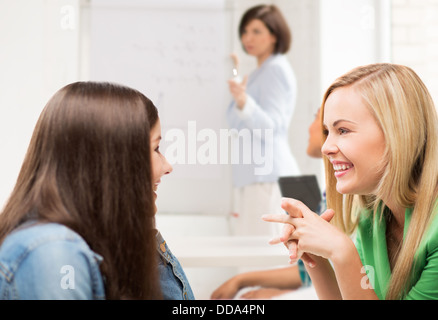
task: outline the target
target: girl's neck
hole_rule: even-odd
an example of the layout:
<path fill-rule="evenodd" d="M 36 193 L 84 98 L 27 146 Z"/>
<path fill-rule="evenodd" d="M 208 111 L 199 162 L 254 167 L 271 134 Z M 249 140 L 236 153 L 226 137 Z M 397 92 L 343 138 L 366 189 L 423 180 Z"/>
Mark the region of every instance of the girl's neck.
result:
<path fill-rule="evenodd" d="M 257 64 L 259 68 L 273 53 L 271 51 L 270 53 L 259 56 L 257 56 Z"/>

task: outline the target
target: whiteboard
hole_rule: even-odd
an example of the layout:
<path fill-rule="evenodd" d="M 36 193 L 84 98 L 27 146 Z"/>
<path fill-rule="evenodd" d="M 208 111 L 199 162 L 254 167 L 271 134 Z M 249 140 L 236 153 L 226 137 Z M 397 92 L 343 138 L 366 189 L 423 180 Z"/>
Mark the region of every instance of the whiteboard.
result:
<path fill-rule="evenodd" d="M 172 196 L 172 202 L 180 203 L 184 210 L 191 212 L 203 212 L 210 209 L 202 208 L 202 203 L 216 203 L 217 210 L 224 212 L 228 210 L 231 185 L 229 164 L 202 164 L 197 161 L 189 161 L 190 152 L 202 146 L 203 142 L 197 140 L 199 130 L 207 129 L 219 135 L 220 129 L 227 128 L 225 116 L 226 109 L 231 99 L 226 81 L 231 75 L 230 48 L 228 14 L 224 0 L 193 0 L 189 1 L 159 0 L 126 1 L 122 0 L 91 0 L 89 12 L 89 79 L 96 81 L 108 81 L 123 84 L 139 90 L 152 100 L 158 108 L 162 127 L 163 142 L 160 147 L 163 153 L 175 140 L 166 141 L 167 132 L 177 129 L 184 133 L 186 140 L 186 162 L 172 163 L 174 171 L 165 178 L 160 190 L 164 195 L 160 199 L 164 198 L 161 208 L 166 211 L 180 210 L 168 202 Z"/>

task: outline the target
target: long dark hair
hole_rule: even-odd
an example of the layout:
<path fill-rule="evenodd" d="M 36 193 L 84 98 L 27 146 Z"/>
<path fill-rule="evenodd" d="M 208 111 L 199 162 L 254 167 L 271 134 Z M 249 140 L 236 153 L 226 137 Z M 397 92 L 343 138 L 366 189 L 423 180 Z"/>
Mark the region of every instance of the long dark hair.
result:
<path fill-rule="evenodd" d="M 0 217 L 0 241 L 24 221 L 35 219 L 39 222 L 53 222 L 63 224 L 80 234 L 91 248 L 103 257 L 101 268 L 105 281 L 107 299 L 153 299 L 161 297 L 157 279 L 154 224 L 154 209 L 150 155 L 150 128 L 149 113 L 156 114 L 156 108 L 148 98 L 136 90 L 116 84 L 91 82 L 76 82 L 62 88 L 52 97 L 43 110 L 37 123 L 15 187 Z"/>

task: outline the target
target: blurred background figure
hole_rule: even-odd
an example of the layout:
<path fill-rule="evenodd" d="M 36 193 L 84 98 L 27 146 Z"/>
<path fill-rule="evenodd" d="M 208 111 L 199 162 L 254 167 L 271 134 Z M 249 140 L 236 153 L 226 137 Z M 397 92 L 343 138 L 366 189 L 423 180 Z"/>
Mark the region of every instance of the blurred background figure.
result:
<path fill-rule="evenodd" d="M 273 5 L 260 5 L 251 8 L 244 13 L 239 26 L 239 35 L 244 51 L 257 59 L 257 68 L 251 74 L 240 79 L 235 77 L 229 81 L 229 87 L 233 100 L 227 109 L 227 117 L 230 127 L 239 131 L 246 129 L 251 133 L 251 139 L 240 139 L 239 160 L 243 158 L 243 151 L 251 150 L 254 155 L 254 148 L 260 147 L 266 162 L 273 164 L 262 174 L 257 174 L 257 169 L 261 166 L 253 158 L 250 164 L 242 163 L 233 165 L 233 182 L 234 186 L 233 209 L 233 223 L 235 235 L 272 235 L 273 227 L 261 221 L 260 216 L 266 213 L 280 213 L 281 194 L 277 181 L 280 176 L 300 175 L 297 163 L 290 150 L 288 139 L 288 129 L 295 109 L 296 93 L 296 80 L 294 72 L 284 54 L 289 51 L 292 39 L 290 30 L 283 16 L 277 7 Z"/>

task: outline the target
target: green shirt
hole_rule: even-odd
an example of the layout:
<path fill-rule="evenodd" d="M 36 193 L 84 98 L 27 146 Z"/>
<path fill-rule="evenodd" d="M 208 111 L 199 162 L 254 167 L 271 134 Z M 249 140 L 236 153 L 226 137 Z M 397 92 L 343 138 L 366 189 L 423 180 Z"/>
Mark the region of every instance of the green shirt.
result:
<path fill-rule="evenodd" d="M 372 286 L 379 299 L 384 299 L 386 295 L 388 285 L 390 281 L 391 272 L 387 250 L 386 239 L 386 222 L 383 216 L 381 220 L 378 213 L 374 219 L 371 211 L 368 210 L 361 213 L 357 233 L 356 242 L 356 246 L 364 268 L 362 270 L 364 274 L 368 274 L 369 282 L 364 284 Z M 432 224 L 429 228 L 425 238 L 416 253 L 416 261 L 413 274 L 413 285 L 404 299 L 413 300 L 438 299 L 438 218 L 434 218 Z M 405 209 L 405 221 L 403 238 L 405 238 L 411 218 L 413 209 Z"/>

